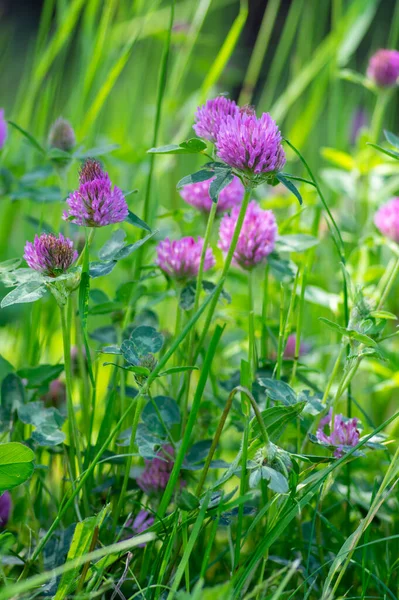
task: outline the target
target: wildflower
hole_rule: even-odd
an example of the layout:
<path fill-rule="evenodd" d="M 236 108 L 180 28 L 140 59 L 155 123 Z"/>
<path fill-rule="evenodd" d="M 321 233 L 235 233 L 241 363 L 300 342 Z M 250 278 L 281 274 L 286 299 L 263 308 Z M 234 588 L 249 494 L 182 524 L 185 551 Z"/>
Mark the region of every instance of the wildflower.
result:
<path fill-rule="evenodd" d="M 132 524 L 132 528 L 135 534 L 139 534 L 144 532 L 147 529 L 152 526 L 154 522 L 154 518 L 152 514 L 148 511 L 144 510 L 140 510 L 138 514 L 134 520 Z"/>
<path fill-rule="evenodd" d="M 249 204 L 233 257 L 233 262 L 244 269 L 250 270 L 265 259 L 273 250 L 277 234 L 277 225 L 273 212 L 269 210 L 262 210 L 256 202 L 252 200 Z M 219 232 L 219 238 L 218 247 L 227 254 L 231 244 L 239 212 L 239 207 L 234 207 L 230 214 L 224 215 L 221 221 Z"/>
<path fill-rule="evenodd" d="M 66 387 L 64 383 L 59 379 L 55 379 L 50 383 L 48 393 L 44 394 L 42 398 L 46 406 L 58 408 L 64 406 L 66 402 Z"/>
<path fill-rule="evenodd" d="M 378 87 L 391 87 L 396 85 L 399 75 L 399 52 L 395 50 L 380 49 L 370 59 L 367 71 L 367 75 Z"/>
<path fill-rule="evenodd" d="M 67 271 L 79 255 L 74 248 L 73 243 L 70 239 L 66 238 L 60 233 L 58 238 L 52 234 L 42 234 L 40 237 L 36 235 L 33 243 L 27 241 L 24 251 L 24 257 L 29 267 L 46 275 L 51 277 L 55 277 Z"/>
<path fill-rule="evenodd" d="M 0 497 L 0 528 L 4 528 L 7 524 L 10 517 L 12 505 L 11 496 L 9 492 L 5 491 Z"/>
<path fill-rule="evenodd" d="M 80 184 L 78 190 L 72 193 L 67 200 L 69 207 L 69 212 L 64 212 L 63 218 L 76 224 L 88 227 L 100 227 L 115 223 L 124 221 L 128 215 L 128 209 L 126 201 L 122 192 L 117 186 L 112 187 L 108 174 L 103 171 L 98 161 L 91 160 L 87 160 L 80 172 Z"/>
<path fill-rule="evenodd" d="M 56 148 L 66 152 L 70 152 L 74 147 L 76 143 L 75 133 L 72 127 L 68 121 L 60 117 L 53 124 L 50 129 L 48 140 L 48 144 L 50 148 Z"/>
<path fill-rule="evenodd" d="M 284 350 L 284 358 L 292 359 L 295 358 L 296 338 L 296 334 L 292 334 L 288 336 L 286 346 Z M 309 345 L 301 341 L 299 351 L 299 356 L 303 356 L 309 352 Z"/>
<path fill-rule="evenodd" d="M 239 113 L 239 108 L 235 102 L 223 96 L 219 96 L 213 99 L 208 100 L 205 104 L 198 108 L 195 114 L 195 124 L 193 128 L 196 134 L 200 137 L 208 140 L 214 143 L 216 141 L 220 127 L 225 122 L 227 117 Z"/>
<path fill-rule="evenodd" d="M 204 212 L 208 212 L 211 210 L 212 202 L 209 192 L 209 188 L 212 180 L 208 180 L 202 182 L 194 183 L 184 186 L 180 192 L 181 197 L 189 204 Z M 241 204 L 244 194 L 244 187 L 238 177 L 234 177 L 233 181 L 221 191 L 218 199 L 217 208 L 218 213 L 224 212 L 236 206 Z"/>
<path fill-rule="evenodd" d="M 227 117 L 220 125 L 216 141 L 217 156 L 232 167 L 243 171 L 249 174 L 271 174 L 281 170 L 285 163 L 285 155 L 282 145 L 282 137 L 278 127 L 269 114 L 265 113 L 258 119 L 252 110 L 245 109 L 237 112 L 233 115 Z"/>
<path fill-rule="evenodd" d="M 0 108 L 0 150 L 2 149 L 5 143 L 7 136 L 7 123 L 4 117 L 4 110 Z"/>
<path fill-rule="evenodd" d="M 399 197 L 395 197 L 380 207 L 378 211 L 375 213 L 374 222 L 376 226 L 382 234 L 399 244 Z"/>
<path fill-rule="evenodd" d="M 345 447 L 351 447 L 356 446 L 359 441 L 360 434 L 357 428 L 358 420 L 356 417 L 345 421 L 342 414 L 335 415 L 334 420 L 334 426 L 332 427 L 332 412 L 331 408 L 327 416 L 321 419 L 316 436 L 319 441 L 325 444 L 335 446 L 334 456 L 338 458 L 342 457 L 345 452 Z M 329 436 L 325 432 L 325 427 L 327 424 L 330 430 Z"/>
<path fill-rule="evenodd" d="M 137 478 L 137 483 L 142 490 L 148 495 L 155 495 L 162 492 L 167 486 L 174 463 L 173 459 L 174 453 L 173 447 L 168 445 L 163 448 L 158 452 L 157 456 L 151 460 L 145 460 L 145 468 L 141 475 Z M 186 483 L 182 481 L 181 484 L 183 487 Z"/>
<path fill-rule="evenodd" d="M 177 279 L 188 279 L 196 277 L 198 273 L 204 240 L 198 236 L 197 242 L 193 237 L 184 237 L 179 240 L 172 241 L 168 238 L 158 244 L 157 249 L 157 265 L 167 274 Z M 211 248 L 207 248 L 205 256 L 204 267 L 204 271 L 211 269 L 215 264 L 213 253 Z"/>

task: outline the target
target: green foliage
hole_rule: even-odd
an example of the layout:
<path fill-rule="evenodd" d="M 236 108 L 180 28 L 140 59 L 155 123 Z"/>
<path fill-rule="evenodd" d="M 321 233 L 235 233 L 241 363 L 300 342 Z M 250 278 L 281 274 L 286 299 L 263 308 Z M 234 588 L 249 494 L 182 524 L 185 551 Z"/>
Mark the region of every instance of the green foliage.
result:
<path fill-rule="evenodd" d="M 0 491 L 10 490 L 20 485 L 29 479 L 32 475 L 34 471 L 33 459 L 36 457 L 31 449 L 18 442 L 0 443 Z"/>

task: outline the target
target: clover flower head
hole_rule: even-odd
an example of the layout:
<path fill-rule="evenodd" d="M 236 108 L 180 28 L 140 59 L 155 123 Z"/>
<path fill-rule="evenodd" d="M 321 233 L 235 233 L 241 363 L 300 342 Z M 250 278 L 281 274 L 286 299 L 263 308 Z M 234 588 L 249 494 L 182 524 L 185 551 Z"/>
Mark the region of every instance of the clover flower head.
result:
<path fill-rule="evenodd" d="M 2 149 L 5 143 L 7 136 L 7 123 L 4 117 L 4 110 L 0 108 L 0 150 Z"/>
<path fill-rule="evenodd" d="M 10 517 L 12 506 L 12 502 L 10 493 L 6 490 L 0 497 L 0 528 L 4 528 L 7 524 Z"/>
<path fill-rule="evenodd" d="M 262 210 L 255 200 L 249 203 L 233 257 L 233 263 L 246 270 L 250 270 L 260 263 L 273 251 L 277 234 L 277 224 L 272 210 Z M 227 253 L 231 245 L 232 240 L 239 213 L 239 207 L 234 207 L 230 214 L 225 214 L 222 219 L 220 225 L 218 247 L 225 253 Z"/>
<path fill-rule="evenodd" d="M 375 214 L 374 219 L 374 223 L 383 235 L 399 244 L 399 197 L 395 197 L 390 200 L 379 208 Z"/>
<path fill-rule="evenodd" d="M 184 237 L 180 239 L 172 241 L 168 238 L 160 242 L 157 247 L 157 258 L 156 263 L 163 271 L 172 277 L 179 280 L 183 280 L 195 278 L 198 273 L 204 240 L 198 236 L 197 242 L 193 237 Z M 207 248 L 205 256 L 204 267 L 204 272 L 212 268 L 215 264 L 215 259 L 211 248 Z"/>
<path fill-rule="evenodd" d="M 216 143 L 217 156 L 227 164 L 234 168 L 242 171 L 249 175 L 271 174 L 280 171 L 284 165 L 286 160 L 284 150 L 282 146 L 282 137 L 278 127 L 269 113 L 263 113 L 259 120 L 251 108 L 246 107 L 240 110 L 233 115 L 229 115 L 220 125 L 217 136 Z"/>
<path fill-rule="evenodd" d="M 399 75 L 399 52 L 395 50 L 380 49 L 370 59 L 367 71 L 367 75 L 378 87 L 392 87 L 396 85 Z"/>
<path fill-rule="evenodd" d="M 77 252 L 74 248 L 73 243 L 70 239 L 66 238 L 60 233 L 58 237 L 52 234 L 45 234 L 38 236 L 36 235 L 33 242 L 26 242 L 24 250 L 24 257 L 29 267 L 46 275 L 51 277 L 55 277 L 67 271 L 76 260 L 78 256 Z"/>
<path fill-rule="evenodd" d="M 67 199 L 67 203 L 69 206 L 69 211 L 64 212 L 63 218 L 72 222 L 78 225 L 89 227 L 100 227 L 124 221 L 127 217 L 129 212 L 125 198 L 122 191 L 116 186 L 112 187 L 110 179 L 107 173 L 103 171 L 99 162 L 94 160 L 87 160 L 81 170 L 79 178 L 80 184 L 78 190 L 72 193 Z"/>
<path fill-rule="evenodd" d="M 287 342 L 284 351 L 284 358 L 293 359 L 295 358 L 296 338 L 296 334 L 290 334 L 287 339 Z M 300 341 L 299 356 L 302 356 L 308 353 L 310 349 L 309 345 L 306 342 Z"/>
<path fill-rule="evenodd" d="M 138 477 L 137 482 L 138 486 L 148 495 L 156 495 L 163 492 L 167 485 L 173 468 L 174 462 L 173 458 L 174 454 L 174 450 L 172 446 L 166 445 L 158 453 L 156 457 L 150 460 L 145 459 L 145 468 L 141 475 Z M 181 487 L 185 486 L 185 482 L 181 480 Z"/>
<path fill-rule="evenodd" d="M 59 117 L 53 124 L 50 129 L 48 140 L 48 144 L 50 148 L 56 148 L 66 152 L 70 152 L 76 144 L 76 140 L 74 131 L 70 123 L 65 118 Z"/>
<path fill-rule="evenodd" d="M 209 193 L 209 189 L 212 179 L 204 181 L 190 184 L 185 186 L 181 189 L 180 194 L 184 201 L 203 212 L 210 212 L 212 204 L 212 200 Z M 221 213 L 241 204 L 245 192 L 244 187 L 238 177 L 234 177 L 230 184 L 222 190 L 218 197 L 217 212 Z"/>
<path fill-rule="evenodd" d="M 327 415 L 321 419 L 316 435 L 317 439 L 324 444 L 335 446 L 334 457 L 339 458 L 345 454 L 345 447 L 352 447 L 358 444 L 360 437 L 359 430 L 357 429 L 358 419 L 356 418 L 345 420 L 342 414 L 335 415 L 334 420 L 334 424 L 332 427 L 332 408 Z M 330 431 L 329 435 L 324 431 L 327 425 Z"/>
<path fill-rule="evenodd" d="M 237 104 L 224 96 L 219 96 L 210 100 L 209 100 L 203 105 L 197 108 L 195 115 L 195 124 L 193 128 L 196 134 L 200 137 L 215 143 L 221 124 L 225 121 L 227 117 L 236 114 L 239 110 Z"/>

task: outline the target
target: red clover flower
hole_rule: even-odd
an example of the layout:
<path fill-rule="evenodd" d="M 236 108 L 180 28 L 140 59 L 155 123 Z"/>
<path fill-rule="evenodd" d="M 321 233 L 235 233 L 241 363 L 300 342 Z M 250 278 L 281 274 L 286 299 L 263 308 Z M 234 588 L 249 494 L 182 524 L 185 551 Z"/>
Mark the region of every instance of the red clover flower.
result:
<path fill-rule="evenodd" d="M 379 231 L 384 235 L 399 244 L 399 197 L 395 197 L 380 207 L 374 217 L 374 222 Z"/>
<path fill-rule="evenodd" d="M 172 457 L 174 456 L 174 450 L 172 446 L 168 445 L 159 451 L 157 456 L 151 460 L 145 460 L 145 468 L 142 474 L 137 479 L 138 486 L 148 495 L 156 495 L 164 491 L 168 483 L 174 464 Z M 186 485 L 184 481 L 181 481 L 182 488 Z"/>
<path fill-rule="evenodd" d="M 112 187 L 108 174 L 103 171 L 98 161 L 92 160 L 87 160 L 80 173 L 80 182 L 79 189 L 71 194 L 67 200 L 69 207 L 69 212 L 64 212 L 63 218 L 76 224 L 88 227 L 100 227 L 124 221 L 128 215 L 128 207 L 124 196 L 121 190 L 116 186 Z"/>
<path fill-rule="evenodd" d="M 193 128 L 196 134 L 200 137 L 215 143 L 221 125 L 225 122 L 227 117 L 239 113 L 239 108 L 235 102 L 223 96 L 219 96 L 210 100 L 198 108 L 195 114 L 195 124 Z"/>
<path fill-rule="evenodd" d="M 360 436 L 358 429 L 357 430 L 358 419 L 356 418 L 345 420 L 342 414 L 335 415 L 334 420 L 334 426 L 332 427 L 332 412 L 331 408 L 327 416 L 321 419 L 316 435 L 317 439 L 324 444 L 335 446 L 334 456 L 338 458 L 342 457 L 344 453 L 345 447 L 352 447 L 358 444 Z M 325 426 L 329 426 L 330 432 L 329 436 L 325 432 Z"/>
<path fill-rule="evenodd" d="M 157 258 L 156 263 L 162 270 L 173 278 L 181 280 L 195 278 L 198 273 L 204 240 L 198 236 L 197 242 L 193 237 L 184 237 L 179 240 L 172 241 L 168 238 L 158 244 L 157 249 Z M 205 256 L 204 267 L 204 272 L 212 268 L 215 264 L 215 259 L 211 248 L 207 248 Z"/>
<path fill-rule="evenodd" d="M 284 150 L 282 146 L 282 137 L 278 127 L 269 114 L 264 112 L 258 120 L 252 108 L 246 107 L 227 117 L 219 126 L 216 143 L 217 156 L 228 165 L 249 175 L 273 174 L 281 170 L 286 162 Z"/>
<path fill-rule="evenodd" d="M 233 262 L 244 269 L 250 270 L 260 263 L 273 251 L 277 234 L 277 224 L 272 210 L 262 210 L 255 200 L 249 203 L 233 258 Z M 239 206 L 232 209 L 231 214 L 225 214 L 222 219 L 220 225 L 218 246 L 223 252 L 227 253 L 230 248 L 239 213 Z"/>
<path fill-rule="evenodd" d="M 295 359 L 296 338 L 296 334 L 290 334 L 287 339 L 287 342 L 284 351 L 284 358 L 289 359 Z M 308 353 L 310 349 L 309 345 L 306 342 L 300 341 L 299 356 L 302 356 Z"/>
<path fill-rule="evenodd" d="M 395 50 L 380 49 L 370 59 L 367 71 L 367 76 L 379 87 L 392 87 L 396 85 L 399 75 L 399 52 Z"/>
<path fill-rule="evenodd" d="M 183 187 L 180 191 L 181 197 L 189 204 L 203 212 L 207 213 L 211 210 L 212 200 L 209 194 L 209 189 L 212 179 L 206 181 L 189 184 Z M 238 177 L 234 177 L 233 181 L 226 187 L 221 192 L 218 198 L 217 208 L 217 212 L 221 213 L 241 204 L 245 192 L 244 187 Z"/>
<path fill-rule="evenodd" d="M 4 528 L 7 524 L 10 517 L 12 505 L 11 496 L 9 492 L 5 491 L 0 497 L 0 528 Z"/>
<path fill-rule="evenodd" d="M 52 234 L 43 234 L 39 236 L 36 235 L 33 242 L 26 242 L 24 253 L 24 257 L 29 267 L 46 275 L 51 277 L 55 277 L 67 271 L 76 260 L 78 256 L 77 251 L 73 248 L 73 243 L 70 239 L 66 238 L 60 233 L 58 238 Z"/>

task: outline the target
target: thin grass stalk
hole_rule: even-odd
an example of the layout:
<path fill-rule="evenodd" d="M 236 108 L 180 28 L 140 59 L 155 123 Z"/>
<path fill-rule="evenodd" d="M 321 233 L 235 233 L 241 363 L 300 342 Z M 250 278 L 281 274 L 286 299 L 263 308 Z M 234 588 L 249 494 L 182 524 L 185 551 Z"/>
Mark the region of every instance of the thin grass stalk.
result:
<path fill-rule="evenodd" d="M 261 356 L 264 360 L 267 358 L 268 348 L 268 329 L 267 325 L 268 311 L 269 289 L 269 266 L 270 265 L 266 264 L 264 275 L 263 287 L 262 308 L 262 320 L 261 343 Z"/>
<path fill-rule="evenodd" d="M 254 91 L 261 71 L 264 58 L 268 49 L 270 39 L 281 2 L 281 0 L 272 0 L 267 3 L 257 37 L 251 56 L 246 74 L 243 83 L 238 102 L 239 105 L 251 104 Z"/>

